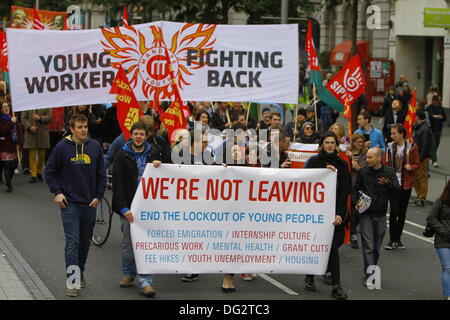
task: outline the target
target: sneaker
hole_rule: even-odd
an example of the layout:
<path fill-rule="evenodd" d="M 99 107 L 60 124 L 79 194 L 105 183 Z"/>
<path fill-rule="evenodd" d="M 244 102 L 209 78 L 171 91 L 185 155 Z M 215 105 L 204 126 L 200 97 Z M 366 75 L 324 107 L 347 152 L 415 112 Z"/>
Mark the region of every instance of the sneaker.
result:
<path fill-rule="evenodd" d="M 198 280 L 198 274 L 188 274 L 184 275 L 181 279 L 183 282 L 192 282 Z"/>
<path fill-rule="evenodd" d="M 84 274 L 82 273 L 81 272 L 80 283 L 81 288 L 85 288 L 87 285 L 87 283 L 84 277 Z"/>
<path fill-rule="evenodd" d="M 347 295 L 340 286 L 336 288 L 332 289 L 331 294 L 332 297 L 338 300 L 345 300 L 347 299 Z"/>
<path fill-rule="evenodd" d="M 66 295 L 70 297 L 77 297 L 79 294 L 77 289 L 75 288 L 72 289 L 68 288 L 66 290 Z"/>
<path fill-rule="evenodd" d="M 396 243 L 397 247 L 397 249 L 401 250 L 405 250 L 406 248 L 402 243 L 401 241 L 400 241 Z"/>
<path fill-rule="evenodd" d="M 438 162 L 437 161 L 433 163 L 433 167 L 438 167 Z"/>
<path fill-rule="evenodd" d="M 397 243 L 392 241 L 388 241 L 390 242 L 385 246 L 385 250 L 393 250 L 397 248 Z"/>
<path fill-rule="evenodd" d="M 327 273 L 323 275 L 323 281 L 325 285 L 331 285 L 332 283 L 331 273 Z"/>
<path fill-rule="evenodd" d="M 305 279 L 304 289 L 307 291 L 314 292 L 316 291 L 315 282 L 314 284 L 314 279 L 310 277 L 306 276 Z"/>
<path fill-rule="evenodd" d="M 141 289 L 141 294 L 142 294 L 147 297 L 154 297 L 156 293 L 155 288 L 154 290 L 153 286 L 149 285 Z"/>
<path fill-rule="evenodd" d="M 36 183 L 37 182 L 37 178 L 35 177 L 31 177 L 29 181 L 29 183 Z"/>
<path fill-rule="evenodd" d="M 252 276 L 250 275 L 252 274 L 242 274 L 241 273 L 240 278 L 245 281 L 249 281 L 253 280 Z"/>
<path fill-rule="evenodd" d="M 38 181 L 43 182 L 43 179 L 42 174 L 37 174 L 37 179 Z"/>
<path fill-rule="evenodd" d="M 420 200 L 416 200 L 413 204 L 412 202 L 412 206 L 417 207 L 424 207 L 425 205 L 425 201 Z"/>
<path fill-rule="evenodd" d="M 130 277 L 123 277 L 120 282 L 119 285 L 122 288 L 126 288 L 132 286 L 134 281 L 134 278 Z"/>

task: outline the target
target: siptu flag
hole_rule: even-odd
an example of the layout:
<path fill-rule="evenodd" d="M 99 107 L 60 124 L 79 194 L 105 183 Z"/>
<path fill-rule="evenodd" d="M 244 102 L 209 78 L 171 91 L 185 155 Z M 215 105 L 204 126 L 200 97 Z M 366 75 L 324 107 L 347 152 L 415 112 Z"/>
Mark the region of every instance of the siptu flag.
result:
<path fill-rule="evenodd" d="M 310 71 L 310 80 L 315 86 L 319 96 L 323 103 L 340 112 L 343 111 L 343 107 L 342 103 L 337 100 L 322 84 L 322 77 L 315 47 L 312 35 L 312 23 L 309 19 L 308 24 L 306 43 L 306 51 L 308 55 L 308 64 Z"/>
<path fill-rule="evenodd" d="M 123 14 L 123 26 L 128 26 L 128 17 L 126 5 L 124 5 Z"/>
<path fill-rule="evenodd" d="M 415 121 L 416 117 L 416 88 L 413 92 L 408 111 L 404 124 L 404 128 L 406 129 L 408 140 L 410 142 L 412 142 L 412 137 L 413 125 Z"/>
<path fill-rule="evenodd" d="M 8 55 L 7 44 L 6 33 L 4 32 L 0 32 L 0 70 L 3 72 L 8 72 Z"/>
<path fill-rule="evenodd" d="M 33 20 L 33 25 L 32 29 L 39 30 L 45 30 L 45 29 L 44 25 L 40 19 L 38 12 L 36 9 L 36 7 L 34 7 Z"/>
<path fill-rule="evenodd" d="M 110 91 L 111 94 L 116 94 L 117 106 L 117 119 L 119 124 L 126 141 L 130 135 L 130 130 L 133 124 L 138 121 L 144 115 L 140 107 L 132 89 L 129 83 L 128 79 L 124 70 L 121 65 L 120 65 Z"/>
<path fill-rule="evenodd" d="M 361 60 L 359 54 L 357 54 L 328 82 L 326 87 L 343 105 L 346 101 L 350 105 L 363 94 L 366 86 L 362 65 Z"/>

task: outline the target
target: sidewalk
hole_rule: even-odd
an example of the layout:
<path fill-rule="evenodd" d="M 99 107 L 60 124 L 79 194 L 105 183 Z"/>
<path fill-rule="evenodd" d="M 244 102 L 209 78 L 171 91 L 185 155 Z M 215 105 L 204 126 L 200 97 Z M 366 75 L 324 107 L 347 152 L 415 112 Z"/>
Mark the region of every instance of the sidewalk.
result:
<path fill-rule="evenodd" d="M 12 244 L 0 229 L 0 300 L 54 300 L 54 297 L 45 285 Z"/>

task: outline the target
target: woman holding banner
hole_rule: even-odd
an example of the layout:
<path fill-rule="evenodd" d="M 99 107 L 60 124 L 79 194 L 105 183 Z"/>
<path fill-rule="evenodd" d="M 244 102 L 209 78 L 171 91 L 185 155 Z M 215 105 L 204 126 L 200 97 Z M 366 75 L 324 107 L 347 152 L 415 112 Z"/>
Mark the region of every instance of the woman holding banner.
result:
<path fill-rule="evenodd" d="M 343 300 L 347 299 L 347 295 L 342 289 L 340 285 L 340 274 L 339 247 L 343 244 L 344 238 L 344 221 L 346 218 L 348 198 L 351 192 L 351 180 L 348 168 L 347 163 L 339 157 L 336 148 L 339 142 L 337 136 L 331 132 L 327 132 L 321 137 L 320 144 L 320 151 L 318 155 L 311 158 L 305 163 L 305 168 L 328 168 L 337 172 L 336 207 L 336 214 L 334 224 L 335 228 L 331 247 L 327 270 L 331 271 L 332 285 L 332 289 L 331 293 L 332 297 L 339 300 Z M 310 291 L 316 291 L 313 274 L 305 276 L 305 290 Z"/>
<path fill-rule="evenodd" d="M 8 193 L 12 192 L 13 188 L 11 182 L 14 175 L 14 171 L 16 167 L 20 156 L 19 151 L 23 146 L 24 139 L 23 136 L 23 131 L 15 116 L 10 114 L 10 107 L 8 103 L 3 103 L 1 108 L 0 117 L 0 174 L 4 171 L 5 180 L 7 188 L 6 191 Z"/>

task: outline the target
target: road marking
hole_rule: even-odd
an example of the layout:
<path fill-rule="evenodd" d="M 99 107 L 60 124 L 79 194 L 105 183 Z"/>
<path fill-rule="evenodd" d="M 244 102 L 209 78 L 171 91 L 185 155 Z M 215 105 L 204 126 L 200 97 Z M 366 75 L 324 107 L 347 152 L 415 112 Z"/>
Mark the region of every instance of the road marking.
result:
<path fill-rule="evenodd" d="M 261 273 L 259 273 L 258 276 L 259 276 L 270 283 L 282 290 L 291 295 L 298 295 L 300 294 L 296 292 L 287 287 L 269 276 L 265 274 Z"/>
<path fill-rule="evenodd" d="M 411 232 L 405 231 L 404 229 L 403 233 L 404 233 L 417 238 L 430 243 L 434 244 L 434 238 L 427 238 L 420 236 L 417 235 Z"/>
<path fill-rule="evenodd" d="M 411 222 L 412 221 L 405 220 L 406 223 L 413 226 L 420 228 L 425 229 L 425 226 Z M 389 213 L 388 215 L 387 213 L 387 217 L 390 217 Z"/>

